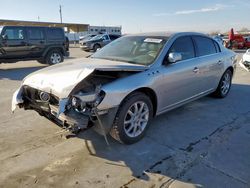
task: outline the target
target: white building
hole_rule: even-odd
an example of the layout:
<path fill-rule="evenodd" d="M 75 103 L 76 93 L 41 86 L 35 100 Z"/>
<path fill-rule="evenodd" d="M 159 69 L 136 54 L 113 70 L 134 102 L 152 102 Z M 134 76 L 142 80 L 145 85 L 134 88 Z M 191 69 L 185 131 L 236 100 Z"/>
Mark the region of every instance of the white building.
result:
<path fill-rule="evenodd" d="M 96 34 L 94 35 L 105 33 L 110 34 L 114 34 L 121 35 L 122 33 L 122 27 L 116 26 L 88 26 L 88 30 L 83 32 L 77 32 L 79 33 L 73 32 L 66 33 L 67 38 L 68 37 L 70 41 L 79 41 L 80 37 L 83 36 L 87 35 L 88 34 Z"/>
<path fill-rule="evenodd" d="M 121 35 L 121 33 L 122 27 L 108 26 L 89 26 L 88 29 L 88 34 L 96 34 L 103 33 L 114 34 Z"/>

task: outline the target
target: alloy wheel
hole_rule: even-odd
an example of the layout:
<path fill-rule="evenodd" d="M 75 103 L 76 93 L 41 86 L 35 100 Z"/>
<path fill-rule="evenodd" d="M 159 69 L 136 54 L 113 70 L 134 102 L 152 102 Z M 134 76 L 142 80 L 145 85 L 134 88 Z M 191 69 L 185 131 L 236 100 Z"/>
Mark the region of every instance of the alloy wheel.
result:
<path fill-rule="evenodd" d="M 55 53 L 52 53 L 50 58 L 52 63 L 53 64 L 57 64 L 61 62 L 61 58 L 60 54 L 53 52 Z"/>
<path fill-rule="evenodd" d="M 224 96 L 225 95 L 229 92 L 231 84 L 231 76 L 228 72 L 223 76 L 222 81 L 221 88 L 221 92 Z"/>
<path fill-rule="evenodd" d="M 125 132 L 129 137 L 133 138 L 138 136 L 143 132 L 147 125 L 149 120 L 149 110 L 148 106 L 145 102 L 141 101 L 137 102 L 135 102 L 135 103 L 131 105 L 127 112 L 125 116 L 124 123 L 124 128 Z"/>

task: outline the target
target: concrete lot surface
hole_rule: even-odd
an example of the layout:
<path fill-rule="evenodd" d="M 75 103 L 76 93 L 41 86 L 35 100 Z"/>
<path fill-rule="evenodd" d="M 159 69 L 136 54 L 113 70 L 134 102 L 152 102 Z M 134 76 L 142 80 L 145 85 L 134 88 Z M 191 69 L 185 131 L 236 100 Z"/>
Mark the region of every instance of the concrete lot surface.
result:
<path fill-rule="evenodd" d="M 0 65 L 0 178 L 0 187 L 92 187 L 96 188 L 111 187 L 135 188 L 140 187 L 169 187 L 173 188 L 190 187 L 210 187 L 245 188 L 250 187 L 250 73 L 238 68 L 234 78 L 231 92 L 226 99 L 217 99 L 206 97 L 160 116 L 153 120 L 145 138 L 137 144 L 127 146 L 118 143 L 109 136 L 110 146 L 106 146 L 105 139 L 90 129 L 74 138 L 66 139 L 62 136 L 61 128 L 32 111 L 17 110 L 13 115 L 10 109 L 12 95 L 27 74 L 44 67 L 45 66 L 33 61 Z M 71 48 L 71 57 L 65 61 L 88 55 L 77 48 Z"/>

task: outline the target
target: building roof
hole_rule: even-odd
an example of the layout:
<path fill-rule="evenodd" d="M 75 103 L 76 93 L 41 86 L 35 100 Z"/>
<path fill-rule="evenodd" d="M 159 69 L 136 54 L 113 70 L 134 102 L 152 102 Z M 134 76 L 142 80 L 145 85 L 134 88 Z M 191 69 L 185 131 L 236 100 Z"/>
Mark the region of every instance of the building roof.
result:
<path fill-rule="evenodd" d="M 74 32 L 83 32 L 88 30 L 89 24 L 71 23 L 66 23 L 50 22 L 46 22 L 32 21 L 16 20 L 12 20 L 0 19 L 0 25 L 10 26 L 14 25 L 15 26 L 39 26 L 56 27 L 64 27 L 68 28 L 69 31 Z"/>

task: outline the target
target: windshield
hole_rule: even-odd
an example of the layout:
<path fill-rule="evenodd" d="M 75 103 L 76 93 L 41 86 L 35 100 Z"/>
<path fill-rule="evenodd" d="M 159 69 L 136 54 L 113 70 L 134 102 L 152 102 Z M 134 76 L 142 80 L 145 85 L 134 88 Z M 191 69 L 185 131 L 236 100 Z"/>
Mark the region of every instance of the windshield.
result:
<path fill-rule="evenodd" d="M 96 35 L 86 35 L 81 37 L 80 36 L 80 40 L 89 40 Z"/>
<path fill-rule="evenodd" d="M 125 36 L 114 41 L 98 51 L 90 57 L 92 58 L 107 59 L 107 60 L 122 61 L 135 64 L 145 65 L 149 65 L 153 63 L 159 54 L 161 50 L 166 42 L 168 38 L 164 37 L 157 37 L 137 36 Z"/>
<path fill-rule="evenodd" d="M 102 38 L 103 37 L 103 33 L 102 35 L 97 35 L 90 39 L 93 40 L 98 40 Z"/>

